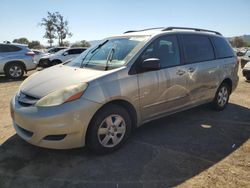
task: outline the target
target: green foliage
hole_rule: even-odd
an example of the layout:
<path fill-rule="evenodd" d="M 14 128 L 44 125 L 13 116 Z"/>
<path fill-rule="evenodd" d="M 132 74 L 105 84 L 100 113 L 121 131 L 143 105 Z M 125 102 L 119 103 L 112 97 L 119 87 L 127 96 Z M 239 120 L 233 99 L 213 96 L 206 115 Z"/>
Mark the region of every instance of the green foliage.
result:
<path fill-rule="evenodd" d="M 244 41 L 241 37 L 234 37 L 230 42 L 232 46 L 237 48 L 244 47 L 246 45 Z"/>
<path fill-rule="evenodd" d="M 16 39 L 13 40 L 13 43 L 25 44 L 28 45 L 29 48 L 32 49 L 41 49 L 43 47 L 40 43 L 39 41 L 29 41 L 27 38 L 23 37 L 22 38 Z"/>
<path fill-rule="evenodd" d="M 72 35 L 73 34 L 69 32 L 68 23 L 68 21 L 64 19 L 64 17 L 58 12 L 53 12 L 55 13 L 48 12 L 48 14 L 46 18 L 42 18 L 42 22 L 39 24 L 45 28 L 45 33 L 44 38 L 47 38 L 49 43 L 51 47 L 55 39 L 58 39 L 58 42 L 59 46 L 64 46 L 64 41 L 67 37 L 71 37 Z"/>
<path fill-rule="evenodd" d="M 90 43 L 88 41 L 84 40 L 76 42 L 75 43 L 70 46 L 72 47 L 90 47 Z"/>
<path fill-rule="evenodd" d="M 56 33 L 56 28 L 54 24 L 56 22 L 56 18 L 54 14 L 55 13 L 52 13 L 48 12 L 48 14 L 46 18 L 42 18 L 42 20 L 40 24 L 39 25 L 43 27 L 44 27 L 45 31 L 45 33 L 43 37 L 47 39 L 48 39 L 48 43 L 49 43 L 51 47 L 53 43 L 56 38 L 55 31 Z"/>
<path fill-rule="evenodd" d="M 30 43 L 29 41 L 28 47 L 31 49 L 41 49 L 43 47 L 40 43 L 39 41 L 31 41 Z"/>
<path fill-rule="evenodd" d="M 28 45 L 29 44 L 29 40 L 27 38 L 23 37 L 22 38 L 16 39 L 13 40 L 13 43 L 26 44 Z"/>

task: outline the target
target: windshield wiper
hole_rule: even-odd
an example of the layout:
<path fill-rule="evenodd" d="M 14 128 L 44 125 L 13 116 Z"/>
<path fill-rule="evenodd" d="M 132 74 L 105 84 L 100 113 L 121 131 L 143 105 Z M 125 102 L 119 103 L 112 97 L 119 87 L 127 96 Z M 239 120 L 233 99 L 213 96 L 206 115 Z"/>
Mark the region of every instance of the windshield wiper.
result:
<path fill-rule="evenodd" d="M 93 54 L 97 49 L 98 49 L 108 42 L 110 40 L 105 40 L 104 42 L 99 44 L 94 50 L 93 49 L 91 53 Z"/>
<path fill-rule="evenodd" d="M 94 55 L 93 53 L 100 48 L 110 40 L 105 40 L 104 42 L 99 44 L 96 48 L 91 51 L 89 51 L 83 59 L 81 64 L 81 68 L 82 66 L 84 61 L 89 53 L 91 52 L 91 54 L 93 54 L 90 58 L 89 58 L 87 63 L 85 63 L 84 67 L 86 67 L 92 58 L 95 54 Z"/>
<path fill-rule="evenodd" d="M 106 62 L 105 71 L 108 70 L 108 63 L 112 61 L 113 60 L 113 56 L 115 52 L 115 48 L 114 47 L 112 48 L 111 49 L 108 55 Z"/>

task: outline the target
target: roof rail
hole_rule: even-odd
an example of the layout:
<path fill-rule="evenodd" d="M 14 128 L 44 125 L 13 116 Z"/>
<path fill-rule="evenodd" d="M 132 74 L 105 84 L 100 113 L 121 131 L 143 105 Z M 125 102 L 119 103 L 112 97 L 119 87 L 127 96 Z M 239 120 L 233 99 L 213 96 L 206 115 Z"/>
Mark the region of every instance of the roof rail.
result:
<path fill-rule="evenodd" d="M 153 27 L 155 28 L 150 28 L 139 30 L 131 30 L 124 32 L 124 34 L 129 33 L 135 32 L 139 32 L 151 30 L 158 29 L 164 29 L 164 27 Z"/>
<path fill-rule="evenodd" d="M 182 27 L 168 27 L 166 28 L 165 28 L 161 31 L 167 31 L 176 29 L 179 30 L 192 30 L 202 32 L 200 31 L 214 33 L 218 35 L 221 35 L 222 37 L 222 34 L 216 31 L 209 30 L 196 28 Z"/>

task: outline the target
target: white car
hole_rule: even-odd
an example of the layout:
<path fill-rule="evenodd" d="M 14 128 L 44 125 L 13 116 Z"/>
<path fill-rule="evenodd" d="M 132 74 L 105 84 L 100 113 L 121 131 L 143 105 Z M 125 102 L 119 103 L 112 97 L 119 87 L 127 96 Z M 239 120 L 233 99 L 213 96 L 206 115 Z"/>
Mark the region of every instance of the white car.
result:
<path fill-rule="evenodd" d="M 247 63 L 246 63 L 242 71 L 243 72 L 243 76 L 248 80 L 250 80 L 250 61 Z"/>
<path fill-rule="evenodd" d="M 44 67 L 49 67 L 54 65 L 63 63 L 71 59 L 77 58 L 76 57 L 87 49 L 88 48 L 82 48 L 78 47 L 80 48 L 71 48 L 63 50 L 61 50 L 58 52 L 54 54 L 50 54 L 41 58 L 39 62 L 39 66 Z"/>

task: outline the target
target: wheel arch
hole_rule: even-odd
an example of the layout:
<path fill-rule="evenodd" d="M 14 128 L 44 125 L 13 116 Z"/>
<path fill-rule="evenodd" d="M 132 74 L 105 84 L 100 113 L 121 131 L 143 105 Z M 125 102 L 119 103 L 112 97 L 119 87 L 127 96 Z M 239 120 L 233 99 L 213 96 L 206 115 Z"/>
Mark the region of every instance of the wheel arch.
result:
<path fill-rule="evenodd" d="M 110 101 L 106 103 L 98 109 L 92 117 L 88 125 L 85 136 L 85 142 L 86 144 L 89 128 L 90 130 L 90 125 L 92 121 L 93 121 L 96 114 L 102 109 L 108 105 L 112 104 L 120 106 L 126 110 L 129 114 L 131 118 L 132 122 L 132 130 L 134 130 L 137 126 L 137 121 L 138 117 L 137 116 L 137 112 L 134 106 L 129 102 L 123 99 L 116 99 L 111 101 Z"/>
<path fill-rule="evenodd" d="M 26 66 L 24 62 L 19 60 L 12 60 L 14 61 L 10 61 L 5 64 L 3 69 L 5 73 L 6 72 L 6 68 L 9 67 L 7 66 L 13 63 L 21 63 L 21 64 L 23 67 L 25 72 L 27 73 L 27 71 Z"/>
<path fill-rule="evenodd" d="M 231 79 L 229 78 L 225 78 L 221 83 L 220 85 L 223 83 L 229 84 L 228 85 L 230 88 L 230 94 L 232 91 L 233 83 Z"/>

